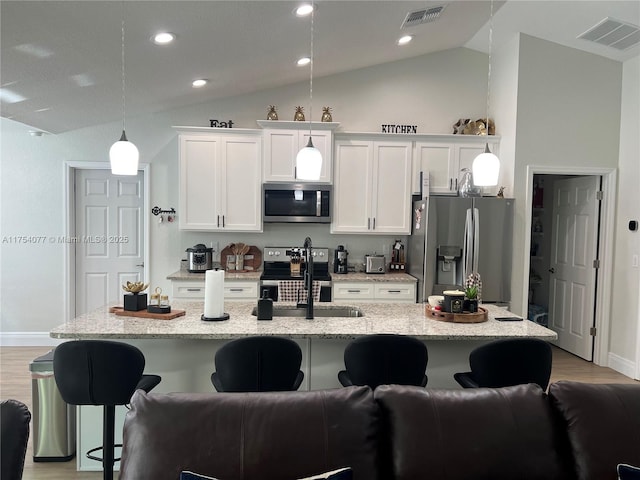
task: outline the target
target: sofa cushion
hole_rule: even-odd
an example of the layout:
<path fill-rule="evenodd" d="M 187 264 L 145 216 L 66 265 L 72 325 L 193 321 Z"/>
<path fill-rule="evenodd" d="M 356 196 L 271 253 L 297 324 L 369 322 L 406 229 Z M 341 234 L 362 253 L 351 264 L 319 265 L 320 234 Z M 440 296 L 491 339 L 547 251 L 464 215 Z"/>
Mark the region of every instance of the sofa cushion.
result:
<path fill-rule="evenodd" d="M 618 480 L 640 480 L 640 467 L 636 467 L 629 465 L 623 464 L 619 464 L 617 467 Z"/>
<path fill-rule="evenodd" d="M 553 405 L 563 420 L 566 428 L 575 464 L 577 478 L 581 480 L 617 480 L 616 466 L 621 463 L 640 465 L 640 385 L 628 384 L 609 385 L 605 384 L 590 384 L 566 381 L 560 381 L 549 386 L 549 395 Z"/>
<path fill-rule="evenodd" d="M 146 394 L 139 390 L 132 396 L 131 407 L 125 419 L 120 480 L 177 480 L 181 471 L 190 471 L 224 480 L 295 479 L 347 466 L 352 466 L 355 478 L 377 479 L 377 446 L 378 410 L 369 387 L 350 387 L 341 389 L 305 392 L 229 393 L 196 394 L 192 393 L 160 394 Z"/>
<path fill-rule="evenodd" d="M 406 386 L 379 386 L 373 394 L 383 409 L 383 427 L 388 430 L 395 480 L 427 478 L 454 480 L 461 479 L 523 480 L 528 479 L 550 480 L 564 478 L 562 465 L 557 453 L 557 441 L 552 414 L 544 393 L 538 385 L 530 384 L 492 389 L 486 388 L 455 390 L 426 389 Z"/>

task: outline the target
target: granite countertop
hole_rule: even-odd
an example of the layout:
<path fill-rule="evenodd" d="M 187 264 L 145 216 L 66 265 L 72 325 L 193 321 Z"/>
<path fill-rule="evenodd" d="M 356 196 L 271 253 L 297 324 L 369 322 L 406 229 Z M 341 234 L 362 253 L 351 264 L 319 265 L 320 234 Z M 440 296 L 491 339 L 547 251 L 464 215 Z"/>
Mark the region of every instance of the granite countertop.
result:
<path fill-rule="evenodd" d="M 192 273 L 185 270 L 179 270 L 165 277 L 170 280 L 187 280 L 200 281 L 204 282 L 205 278 L 205 273 Z M 260 279 L 261 271 L 254 271 L 239 273 L 225 271 L 225 280 L 243 280 L 252 281 Z"/>
<path fill-rule="evenodd" d="M 400 283 L 413 283 L 418 282 L 416 278 L 406 273 L 388 272 L 383 274 L 350 273 L 344 274 L 331 274 L 332 282 L 336 283 L 341 282 L 383 282 L 387 283 L 391 282 Z"/>
<path fill-rule="evenodd" d="M 516 322 L 498 322 L 492 317 L 510 314 L 503 309 L 492 305 L 482 305 L 489 311 L 489 320 L 482 323 L 469 324 L 441 322 L 427 317 L 423 304 L 400 304 L 382 303 L 361 305 L 364 317 L 317 317 L 313 320 L 295 317 L 276 317 L 271 321 L 259 321 L 250 313 L 256 302 L 226 302 L 224 310 L 230 315 L 230 319 L 222 322 L 205 322 L 200 319 L 204 306 L 202 301 L 175 301 L 171 308 L 186 310 L 186 315 L 172 320 L 160 320 L 118 316 L 110 314 L 108 305 L 52 329 L 50 337 L 62 339 L 231 339 L 255 335 L 276 335 L 292 338 L 331 339 L 352 339 L 363 335 L 379 333 L 390 333 L 408 335 L 425 340 L 490 340 L 513 337 L 526 337 L 553 340 L 557 339 L 557 334 L 549 329 L 527 320 Z M 316 308 L 338 308 L 346 305 L 333 303 L 322 303 Z M 281 302 L 275 306 L 294 306 Z"/>

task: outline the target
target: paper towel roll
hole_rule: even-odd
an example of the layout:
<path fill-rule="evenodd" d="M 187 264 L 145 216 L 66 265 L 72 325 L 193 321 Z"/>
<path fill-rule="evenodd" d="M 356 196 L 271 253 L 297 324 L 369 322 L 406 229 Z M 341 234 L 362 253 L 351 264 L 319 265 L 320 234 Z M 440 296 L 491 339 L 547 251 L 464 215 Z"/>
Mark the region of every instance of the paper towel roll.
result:
<path fill-rule="evenodd" d="M 223 316 L 224 310 L 224 280 L 225 272 L 222 270 L 207 270 L 205 274 L 205 284 L 204 307 L 204 316 L 208 318 L 219 318 Z"/>

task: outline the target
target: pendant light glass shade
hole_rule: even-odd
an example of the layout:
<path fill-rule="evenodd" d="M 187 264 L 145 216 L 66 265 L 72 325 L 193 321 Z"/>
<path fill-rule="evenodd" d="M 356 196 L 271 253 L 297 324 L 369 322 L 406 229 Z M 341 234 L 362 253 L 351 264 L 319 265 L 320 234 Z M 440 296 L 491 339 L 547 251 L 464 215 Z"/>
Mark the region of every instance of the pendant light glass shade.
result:
<path fill-rule="evenodd" d="M 500 164 L 498 157 L 491 152 L 487 143 L 484 152 L 476 157 L 473 162 L 472 166 L 473 182 L 475 186 L 496 186 L 498 183 Z"/>
<path fill-rule="evenodd" d="M 114 143 L 109 150 L 109 156 L 111 169 L 111 173 L 115 175 L 138 175 L 139 152 L 136 146 L 132 143 L 128 141 L 125 132 L 126 105 L 125 98 L 125 27 L 124 0 L 122 3 L 121 36 L 121 75 L 122 97 L 122 134 L 120 140 Z"/>
<path fill-rule="evenodd" d="M 296 175 L 298 179 L 305 180 L 316 180 L 320 179 L 322 164 L 322 156 L 319 150 L 313 146 L 312 139 L 310 138 L 306 147 L 302 148 L 298 153 L 296 157 Z"/>
<path fill-rule="evenodd" d="M 314 11 L 315 5 L 312 4 L 311 17 L 310 42 L 310 71 L 309 94 L 309 140 L 306 146 L 299 151 L 296 157 L 296 178 L 302 180 L 320 180 L 323 158 L 319 150 L 315 148 L 312 142 L 312 117 L 313 77 L 313 58 Z"/>
<path fill-rule="evenodd" d="M 137 175 L 138 171 L 139 156 L 139 152 L 136 146 L 127 140 L 124 129 L 121 138 L 110 147 L 109 155 L 112 175 Z"/>

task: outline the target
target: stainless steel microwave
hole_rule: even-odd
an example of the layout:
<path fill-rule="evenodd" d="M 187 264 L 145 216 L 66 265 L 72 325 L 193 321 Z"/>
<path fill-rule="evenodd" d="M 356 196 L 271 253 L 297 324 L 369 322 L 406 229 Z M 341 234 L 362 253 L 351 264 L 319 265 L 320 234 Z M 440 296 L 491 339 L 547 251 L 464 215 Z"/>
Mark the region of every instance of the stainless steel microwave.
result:
<path fill-rule="evenodd" d="M 331 223 L 331 197 L 332 190 L 331 185 L 298 183 L 271 183 L 263 185 L 264 201 L 264 211 L 263 222 L 268 223 L 284 222 L 289 223 Z"/>

